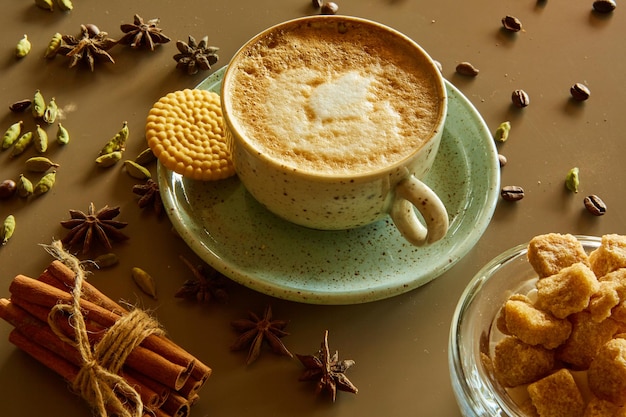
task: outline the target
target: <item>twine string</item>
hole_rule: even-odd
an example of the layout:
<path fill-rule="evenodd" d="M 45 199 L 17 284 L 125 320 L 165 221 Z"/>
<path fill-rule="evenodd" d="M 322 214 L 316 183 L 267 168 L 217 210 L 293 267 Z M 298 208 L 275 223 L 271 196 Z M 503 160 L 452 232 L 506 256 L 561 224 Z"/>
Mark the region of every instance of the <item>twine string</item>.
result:
<path fill-rule="evenodd" d="M 82 396 L 100 417 L 111 415 L 123 417 L 141 417 L 143 413 L 143 404 L 139 393 L 119 374 L 129 354 L 148 336 L 154 334 L 164 334 L 157 321 L 138 308 L 123 316 L 107 330 L 101 340 L 92 349 L 88 336 L 87 327 L 80 308 L 80 301 L 86 272 L 77 258 L 65 251 L 60 241 L 53 241 L 53 243 L 44 247 L 50 254 L 70 268 L 75 274 L 75 284 L 71 292 L 72 304 L 56 304 L 48 314 L 48 324 L 56 335 L 62 340 L 76 347 L 82 360 L 82 364 L 76 378 L 72 383 L 72 388 Z M 75 339 L 67 337 L 56 323 L 56 314 L 68 314 L 75 332 Z"/>

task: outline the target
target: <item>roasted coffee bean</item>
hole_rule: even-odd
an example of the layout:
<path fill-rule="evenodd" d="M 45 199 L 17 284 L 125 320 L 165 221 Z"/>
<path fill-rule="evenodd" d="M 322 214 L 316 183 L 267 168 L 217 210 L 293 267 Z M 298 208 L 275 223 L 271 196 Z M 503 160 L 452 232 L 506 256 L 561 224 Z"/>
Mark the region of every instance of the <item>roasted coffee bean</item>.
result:
<path fill-rule="evenodd" d="M 513 91 L 511 98 L 514 105 L 519 108 L 523 108 L 528 106 L 530 102 L 530 99 L 528 95 L 524 90 L 519 89 Z"/>
<path fill-rule="evenodd" d="M 501 190 L 501 196 L 504 200 L 511 201 L 518 201 L 524 198 L 524 189 L 519 186 L 504 186 Z"/>
<path fill-rule="evenodd" d="M 318 8 L 318 9 L 322 7 L 323 1 L 321 0 L 312 0 L 312 5 L 314 8 Z"/>
<path fill-rule="evenodd" d="M 458 74 L 466 76 L 470 76 L 474 77 L 478 75 L 479 72 L 480 71 L 469 62 L 462 62 L 457 65 L 455 69 Z"/>
<path fill-rule="evenodd" d="M 338 8 L 339 8 L 337 4 L 333 2 L 326 2 L 322 4 L 321 9 L 321 14 L 326 15 L 334 15 L 338 12 Z"/>
<path fill-rule="evenodd" d="M 507 159 L 504 155 L 500 154 L 498 154 L 498 159 L 500 167 L 501 167 L 505 166 L 508 161 L 507 160 Z"/>
<path fill-rule="evenodd" d="M 507 15 L 503 18 L 502 19 L 502 24 L 505 29 L 510 31 L 513 32 L 518 32 L 522 29 L 522 25 L 521 21 L 517 18 L 516 17 Z"/>
<path fill-rule="evenodd" d="M 577 101 L 583 101 L 587 100 L 590 96 L 590 91 L 587 86 L 581 83 L 575 83 L 570 89 L 570 93 L 573 99 Z"/>
<path fill-rule="evenodd" d="M 15 181 L 8 179 L 1 182 L 0 183 L 0 199 L 4 199 L 12 197 L 16 192 L 17 190 L 17 185 Z"/>
<path fill-rule="evenodd" d="M 607 209 L 606 205 L 601 198 L 596 195 L 590 195 L 584 198 L 584 205 L 587 210 L 592 214 L 596 216 L 601 216 L 605 214 Z"/>
<path fill-rule="evenodd" d="M 609 13 L 613 11 L 616 7 L 616 2 L 613 0 L 597 0 L 593 2 L 593 9 L 598 12 L 601 13 Z"/>

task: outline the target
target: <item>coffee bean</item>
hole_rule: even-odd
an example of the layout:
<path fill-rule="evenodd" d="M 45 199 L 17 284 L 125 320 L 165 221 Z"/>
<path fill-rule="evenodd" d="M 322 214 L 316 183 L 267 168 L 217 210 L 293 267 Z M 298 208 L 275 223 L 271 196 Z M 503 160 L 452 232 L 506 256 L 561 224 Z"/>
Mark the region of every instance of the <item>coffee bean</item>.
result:
<path fill-rule="evenodd" d="M 474 77 L 478 75 L 479 72 L 480 71 L 469 62 L 460 62 L 456 67 L 456 72 L 461 75 Z"/>
<path fill-rule="evenodd" d="M 0 183 L 0 199 L 3 199 L 11 197 L 16 193 L 17 189 L 17 185 L 15 181 L 9 179 L 1 182 Z"/>
<path fill-rule="evenodd" d="M 325 2 L 321 7 L 321 14 L 326 15 L 332 15 L 336 14 L 338 10 L 338 6 L 336 3 L 332 2 Z"/>
<path fill-rule="evenodd" d="M 500 193 L 503 199 L 509 201 L 518 201 L 524 198 L 524 189 L 519 186 L 503 186 Z"/>
<path fill-rule="evenodd" d="M 524 90 L 519 89 L 513 91 L 511 98 L 514 105 L 519 108 L 523 108 L 528 106 L 530 102 L 530 99 L 528 95 Z"/>
<path fill-rule="evenodd" d="M 510 31 L 513 32 L 518 32 L 522 29 L 522 25 L 521 21 L 517 18 L 516 17 L 507 15 L 503 18 L 502 19 L 502 24 L 505 29 Z"/>
<path fill-rule="evenodd" d="M 590 96 L 590 91 L 587 86 L 581 83 L 575 83 L 570 89 L 570 93 L 573 98 L 574 99 L 578 101 L 583 101 L 587 100 Z"/>
<path fill-rule="evenodd" d="M 500 167 L 501 167 L 505 166 L 507 162 L 507 158 L 503 155 L 502 154 L 498 154 L 498 159 Z"/>
<path fill-rule="evenodd" d="M 616 7 L 616 2 L 613 0 L 597 0 L 593 2 L 593 9 L 598 12 L 601 13 L 609 13 L 613 11 Z"/>
<path fill-rule="evenodd" d="M 606 204 L 596 195 L 590 195 L 584 198 L 584 205 L 587 210 L 592 214 L 596 216 L 601 216 L 605 214 L 607 209 Z"/>
<path fill-rule="evenodd" d="M 323 1 L 321 0 L 312 0 L 312 5 L 314 8 L 318 8 L 318 9 L 322 7 Z"/>

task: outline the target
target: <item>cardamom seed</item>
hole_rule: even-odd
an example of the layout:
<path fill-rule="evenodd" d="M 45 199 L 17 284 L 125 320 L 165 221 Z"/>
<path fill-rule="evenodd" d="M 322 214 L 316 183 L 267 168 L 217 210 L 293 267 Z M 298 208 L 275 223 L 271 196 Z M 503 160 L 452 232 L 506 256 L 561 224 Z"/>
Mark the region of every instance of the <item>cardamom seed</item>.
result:
<path fill-rule="evenodd" d="M 9 107 L 9 110 L 16 113 L 20 113 L 23 112 L 31 106 L 32 100 L 28 99 L 23 99 L 25 100 L 20 100 L 11 104 Z"/>
<path fill-rule="evenodd" d="M 18 58 L 22 58 L 29 54 L 32 46 L 26 34 L 24 34 L 23 38 L 19 40 L 16 46 L 16 55 Z"/>
<path fill-rule="evenodd" d="M 48 104 L 44 112 L 43 119 L 46 123 L 51 124 L 55 121 L 58 114 L 58 106 L 54 97 L 53 97 Z"/>
<path fill-rule="evenodd" d="M 146 149 L 139 153 L 135 159 L 134 161 L 138 164 L 144 166 L 149 164 L 153 162 L 157 159 L 153 152 L 151 148 L 146 148 Z"/>
<path fill-rule="evenodd" d="M 46 107 L 45 101 L 43 96 L 40 90 L 36 90 L 32 102 L 32 113 L 34 118 L 40 118 L 44 115 Z"/>
<path fill-rule="evenodd" d="M 16 226 L 16 221 L 14 215 L 8 215 L 4 220 L 0 229 L 0 233 L 1 245 L 6 245 L 9 239 L 13 236 Z"/>
<path fill-rule="evenodd" d="M 45 9 L 43 10 L 53 11 L 54 7 L 53 2 L 52 0 L 35 0 L 35 5 L 40 8 Z"/>
<path fill-rule="evenodd" d="M 5 132 L 3 136 L 2 149 L 7 149 L 13 145 L 17 141 L 20 136 L 22 127 L 23 125 L 23 121 L 18 121 L 10 126 Z"/>
<path fill-rule="evenodd" d="M 36 184 L 33 189 L 33 196 L 39 196 L 48 192 L 54 186 L 56 179 L 56 171 L 51 171 L 43 176 Z"/>
<path fill-rule="evenodd" d="M 568 171 L 565 181 L 565 185 L 567 189 L 573 192 L 578 193 L 579 181 L 579 169 L 578 167 L 574 167 Z"/>
<path fill-rule="evenodd" d="M 33 135 L 33 139 L 36 151 L 40 153 L 46 153 L 48 146 L 48 137 L 47 133 L 40 125 L 36 125 L 36 128 Z"/>
<path fill-rule="evenodd" d="M 581 83 L 575 83 L 570 89 L 570 93 L 573 99 L 577 101 L 583 101 L 587 100 L 590 96 L 590 92 L 589 88 L 585 85 Z"/>
<path fill-rule="evenodd" d="M 50 59 L 55 57 L 62 43 L 62 34 L 58 32 L 52 36 L 52 37 L 48 44 L 44 53 L 44 58 Z"/>
<path fill-rule="evenodd" d="M 122 159 L 122 151 L 115 151 L 110 153 L 106 154 L 100 156 L 95 160 L 96 164 L 103 168 L 107 168 L 115 164 Z"/>
<path fill-rule="evenodd" d="M 478 75 L 480 71 L 469 62 L 462 62 L 457 65 L 455 69 L 457 73 L 461 75 L 474 77 Z"/>
<path fill-rule="evenodd" d="M 60 165 L 52 161 L 46 157 L 40 156 L 32 157 L 25 161 L 25 165 L 26 169 L 31 172 L 44 172 L 51 168 L 58 168 Z"/>
<path fill-rule="evenodd" d="M 519 108 L 523 108 L 528 106 L 530 102 L 530 99 L 528 95 L 524 90 L 519 89 L 513 91 L 511 98 L 514 105 Z"/>
<path fill-rule="evenodd" d="M 9 156 L 13 157 L 17 156 L 21 154 L 32 144 L 33 140 L 33 132 L 30 131 L 25 133 L 14 143 L 11 155 Z"/>
<path fill-rule="evenodd" d="M 496 130 L 495 134 L 494 135 L 494 139 L 498 142 L 505 142 L 508 140 L 510 129 L 511 131 L 511 124 L 509 121 L 505 121 L 500 124 Z"/>
<path fill-rule="evenodd" d="M 71 0 L 56 0 L 56 3 L 60 10 L 65 11 L 69 11 L 73 10 L 73 5 Z"/>
<path fill-rule="evenodd" d="M 142 166 L 131 160 L 126 160 L 124 163 L 127 173 L 132 177 L 138 179 L 143 180 L 151 178 L 151 174 L 149 170 Z"/>
<path fill-rule="evenodd" d="M 99 155 L 104 155 L 116 151 L 124 151 L 126 146 L 126 141 L 129 135 L 129 130 L 128 125 L 125 120 L 122 127 L 116 134 L 113 138 L 111 138 L 101 150 Z"/>
<path fill-rule="evenodd" d="M 131 271 L 132 278 L 142 291 L 156 300 L 157 299 L 156 286 L 155 282 L 152 276 L 142 269 L 137 267 L 133 267 Z"/>
<path fill-rule="evenodd" d="M 117 255 L 113 253 L 107 253 L 99 256 L 94 259 L 94 261 L 97 267 L 101 269 L 101 268 L 105 268 L 113 266 L 119 263 L 119 259 Z"/>
<path fill-rule="evenodd" d="M 59 122 L 57 131 L 56 135 L 56 139 L 58 143 L 62 145 L 67 145 L 65 144 L 69 143 L 70 138 L 69 133 L 65 127 Z"/>
<path fill-rule="evenodd" d="M 605 214 L 608 208 L 601 198 L 596 195 L 590 195 L 585 198 L 583 202 L 586 209 L 592 214 L 596 216 L 601 216 Z"/>
<path fill-rule="evenodd" d="M 17 192 L 20 197 L 25 198 L 26 198 L 32 194 L 33 194 L 33 185 L 31 181 L 22 174 L 20 174 L 20 176 L 17 182 Z"/>
<path fill-rule="evenodd" d="M 522 187 L 518 186 L 504 186 L 501 190 L 501 196 L 504 200 L 509 201 L 518 201 L 524 198 L 524 191 Z"/>

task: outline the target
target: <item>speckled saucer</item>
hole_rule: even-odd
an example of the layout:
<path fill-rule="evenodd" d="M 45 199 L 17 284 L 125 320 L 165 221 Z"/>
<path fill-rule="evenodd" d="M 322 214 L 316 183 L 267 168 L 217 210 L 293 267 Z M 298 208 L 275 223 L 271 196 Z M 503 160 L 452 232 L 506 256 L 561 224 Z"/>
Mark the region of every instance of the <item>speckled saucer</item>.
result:
<path fill-rule="evenodd" d="M 449 98 L 448 114 L 443 137 L 435 164 L 425 181 L 442 199 L 450 216 L 450 229 L 444 239 L 430 246 L 416 247 L 406 243 L 389 218 L 361 228 L 342 231 L 318 231 L 291 224 L 270 213 L 247 192 L 236 177 L 220 181 L 203 182 L 187 179 L 159 165 L 158 178 L 165 207 L 175 228 L 188 245 L 207 263 L 235 281 L 260 292 L 284 299 L 313 304 L 348 304 L 374 301 L 403 293 L 429 282 L 449 269 L 471 249 L 483 234 L 494 212 L 499 193 L 499 165 L 494 141 L 484 121 L 474 107 L 454 86 L 446 82 Z M 219 92 L 225 67 L 211 75 L 196 88 Z"/>

